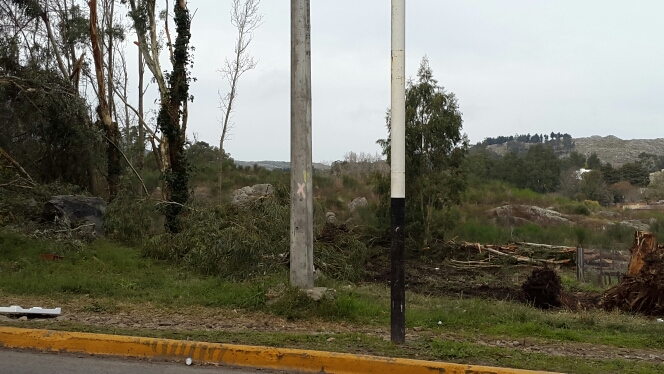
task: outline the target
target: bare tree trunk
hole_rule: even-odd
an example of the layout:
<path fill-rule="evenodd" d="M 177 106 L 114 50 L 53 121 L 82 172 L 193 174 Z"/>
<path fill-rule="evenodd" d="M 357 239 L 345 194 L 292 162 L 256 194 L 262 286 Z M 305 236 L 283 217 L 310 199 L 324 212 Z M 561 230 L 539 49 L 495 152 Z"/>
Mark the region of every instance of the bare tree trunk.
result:
<path fill-rule="evenodd" d="M 261 0 L 233 0 L 231 12 L 231 22 L 236 28 L 238 33 L 235 44 L 235 55 L 233 60 L 226 60 L 225 65 L 220 71 L 230 86 L 230 91 L 224 96 L 220 95 L 220 108 L 223 113 L 222 128 L 219 145 L 218 185 L 220 203 L 221 199 L 223 164 L 225 156 L 224 143 L 229 134 L 229 130 L 232 126 L 230 119 L 232 113 L 234 109 L 234 103 L 237 97 L 237 86 L 239 78 L 246 72 L 255 68 L 257 64 L 253 57 L 249 55 L 247 49 L 253 38 L 253 33 L 262 21 L 262 15 L 258 13 L 258 8 Z"/>
<path fill-rule="evenodd" d="M 97 93 L 99 104 L 97 108 L 97 113 L 101 122 L 104 126 L 105 132 L 110 144 L 107 149 L 107 176 L 109 187 L 109 200 L 113 200 L 117 194 L 120 171 L 121 155 L 118 149 L 111 144 L 118 144 L 119 132 L 117 122 L 112 121 L 110 108 L 106 96 L 106 90 L 102 58 L 100 47 L 97 23 L 97 0 L 90 0 L 88 4 L 90 8 L 90 34 L 92 49 L 98 88 Z"/>
<path fill-rule="evenodd" d="M 138 86 L 138 114 L 140 118 L 140 121 L 143 121 L 144 115 L 144 69 L 144 65 L 142 53 L 141 54 L 139 50 L 138 59 L 138 77 L 139 81 Z M 137 167 L 138 171 L 142 173 L 144 165 L 145 151 L 145 130 L 143 125 L 139 125 L 138 132 L 138 158 Z M 152 150 L 155 152 L 158 150 Z"/>

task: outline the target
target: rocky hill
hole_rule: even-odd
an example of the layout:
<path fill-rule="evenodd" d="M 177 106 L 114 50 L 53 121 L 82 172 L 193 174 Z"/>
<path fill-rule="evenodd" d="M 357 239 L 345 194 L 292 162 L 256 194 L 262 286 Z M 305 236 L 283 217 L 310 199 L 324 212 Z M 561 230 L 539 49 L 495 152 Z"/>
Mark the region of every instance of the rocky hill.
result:
<path fill-rule="evenodd" d="M 650 139 L 639 139 L 623 140 L 612 135 L 603 137 L 599 136 L 593 136 L 585 138 L 578 138 L 574 139 L 576 151 L 587 156 L 595 152 L 603 162 L 608 162 L 615 166 L 619 166 L 626 163 L 636 161 L 640 153 L 644 152 L 659 155 L 664 155 L 664 138 Z"/>
<path fill-rule="evenodd" d="M 638 155 L 643 152 L 659 155 L 664 155 L 664 138 L 650 139 L 638 139 L 624 140 L 612 135 L 607 136 L 594 136 L 583 138 L 573 138 L 574 150 L 587 156 L 594 152 L 598 155 L 601 161 L 611 163 L 614 167 L 618 167 L 626 163 L 633 162 L 638 160 Z M 502 156 L 511 151 L 526 150 L 533 144 L 512 141 L 507 143 L 490 145 L 486 148 Z M 565 156 L 568 152 L 560 153 L 561 158 Z"/>
<path fill-rule="evenodd" d="M 286 161 L 241 161 L 235 160 L 235 165 L 244 167 L 248 166 L 252 167 L 255 164 L 268 170 L 281 169 L 290 169 L 290 162 Z M 331 169 L 329 165 L 318 163 L 313 163 L 313 168 L 320 170 L 326 170 Z"/>

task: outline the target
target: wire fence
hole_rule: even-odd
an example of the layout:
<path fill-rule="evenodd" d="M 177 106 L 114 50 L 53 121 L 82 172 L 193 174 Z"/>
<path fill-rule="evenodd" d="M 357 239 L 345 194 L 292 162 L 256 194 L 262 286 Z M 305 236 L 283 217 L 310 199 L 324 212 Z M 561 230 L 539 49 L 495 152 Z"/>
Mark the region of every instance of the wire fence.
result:
<path fill-rule="evenodd" d="M 596 283 L 603 286 L 619 283 L 622 278 L 627 271 L 630 259 L 630 252 L 621 250 L 590 249 L 579 246 L 577 249 L 577 279 L 582 282 Z"/>

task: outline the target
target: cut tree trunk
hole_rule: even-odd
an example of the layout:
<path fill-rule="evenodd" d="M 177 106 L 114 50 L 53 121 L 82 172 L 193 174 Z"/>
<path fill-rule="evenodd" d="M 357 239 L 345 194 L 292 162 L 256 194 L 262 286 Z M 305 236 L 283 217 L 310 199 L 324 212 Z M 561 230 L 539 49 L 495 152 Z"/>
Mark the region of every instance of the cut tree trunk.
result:
<path fill-rule="evenodd" d="M 658 249 L 657 243 L 657 239 L 651 232 L 635 231 L 633 246 L 630 248 L 631 256 L 627 274 L 632 276 L 637 275 L 641 272 L 645 263 L 644 260 L 646 256 Z"/>
<path fill-rule="evenodd" d="M 657 247 L 657 239 L 651 232 L 635 232 L 633 247 L 630 250 L 631 256 L 627 274 L 622 279 L 618 285 L 606 291 L 600 306 L 607 310 L 619 309 L 626 312 L 639 313 L 649 315 L 664 315 L 664 249 Z"/>

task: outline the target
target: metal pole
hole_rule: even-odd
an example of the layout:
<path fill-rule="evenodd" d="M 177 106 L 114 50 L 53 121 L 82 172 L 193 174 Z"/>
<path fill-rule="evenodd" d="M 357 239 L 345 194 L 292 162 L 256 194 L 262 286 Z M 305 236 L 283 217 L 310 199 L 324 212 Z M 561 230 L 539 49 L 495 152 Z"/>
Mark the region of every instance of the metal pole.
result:
<path fill-rule="evenodd" d="M 291 0 L 291 210 L 290 233 L 290 279 L 291 285 L 303 289 L 312 288 L 314 283 L 313 270 L 313 199 L 312 176 L 312 126 L 311 69 L 310 19 L 310 0 Z"/>
<path fill-rule="evenodd" d="M 391 5 L 391 146 L 391 210 L 392 232 L 391 259 L 391 341 L 398 344 L 405 342 L 405 283 L 404 250 L 405 198 L 405 0 L 392 0 Z"/>

